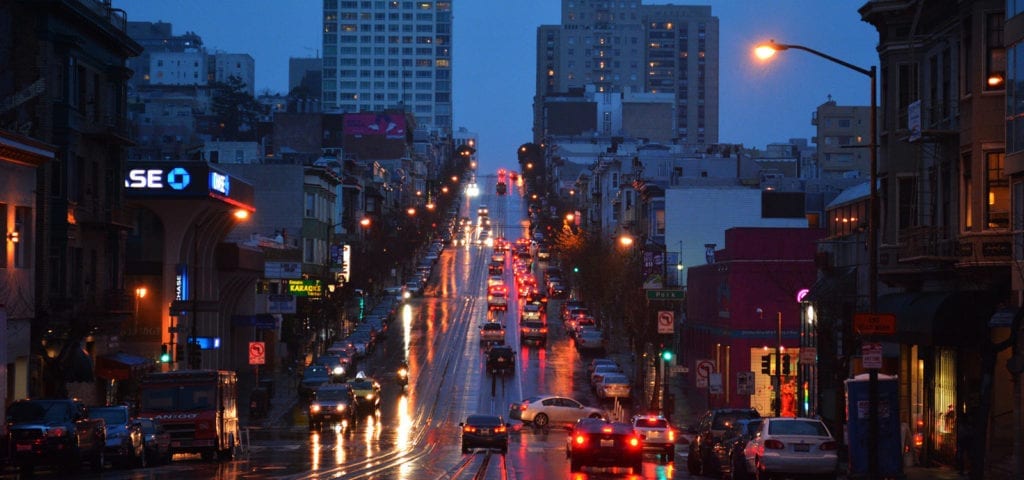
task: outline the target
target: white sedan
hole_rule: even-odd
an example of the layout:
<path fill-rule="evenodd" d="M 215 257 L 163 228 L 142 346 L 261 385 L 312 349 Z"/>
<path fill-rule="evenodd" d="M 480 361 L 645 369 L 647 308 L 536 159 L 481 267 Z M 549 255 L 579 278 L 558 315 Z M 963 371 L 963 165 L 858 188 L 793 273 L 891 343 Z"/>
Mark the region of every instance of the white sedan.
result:
<path fill-rule="evenodd" d="M 838 444 L 826 426 L 821 420 L 810 418 L 763 418 L 759 432 L 747 443 L 744 452 L 748 472 L 757 472 L 757 478 L 764 478 L 770 476 L 807 475 L 834 476 L 838 469 Z"/>

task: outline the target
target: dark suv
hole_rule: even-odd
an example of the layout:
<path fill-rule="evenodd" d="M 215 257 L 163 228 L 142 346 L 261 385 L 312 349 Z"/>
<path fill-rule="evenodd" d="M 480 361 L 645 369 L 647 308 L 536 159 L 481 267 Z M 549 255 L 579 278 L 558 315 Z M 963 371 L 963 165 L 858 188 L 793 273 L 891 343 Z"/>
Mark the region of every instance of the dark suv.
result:
<path fill-rule="evenodd" d="M 585 466 L 609 467 L 614 466 L 631 468 L 633 475 L 642 475 L 643 445 L 639 435 L 630 423 L 610 422 L 601 419 L 583 418 L 576 423 L 567 439 L 566 455 L 570 460 L 570 473 L 578 472 Z"/>
<path fill-rule="evenodd" d="M 510 346 L 493 346 L 488 350 L 486 364 L 487 371 L 493 374 L 503 373 L 510 373 L 514 371 L 515 365 L 515 352 Z"/>
<path fill-rule="evenodd" d="M 720 474 L 721 469 L 714 451 L 715 445 L 722 441 L 722 436 L 741 419 L 756 419 L 761 417 L 757 410 L 752 408 L 726 408 L 709 410 L 702 415 L 698 423 L 695 436 L 690 444 L 687 464 L 688 472 L 692 475 L 716 476 Z"/>

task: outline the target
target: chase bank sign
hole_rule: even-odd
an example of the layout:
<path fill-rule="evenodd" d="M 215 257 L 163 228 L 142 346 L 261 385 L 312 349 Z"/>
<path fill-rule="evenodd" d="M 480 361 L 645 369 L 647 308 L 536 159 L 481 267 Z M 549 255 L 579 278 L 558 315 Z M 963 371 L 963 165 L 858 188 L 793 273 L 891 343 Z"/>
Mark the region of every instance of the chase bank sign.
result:
<path fill-rule="evenodd" d="M 130 163 L 125 175 L 124 184 L 127 195 L 131 197 L 203 197 L 208 196 L 243 205 L 253 205 L 253 189 L 251 185 L 204 162 L 156 162 Z"/>

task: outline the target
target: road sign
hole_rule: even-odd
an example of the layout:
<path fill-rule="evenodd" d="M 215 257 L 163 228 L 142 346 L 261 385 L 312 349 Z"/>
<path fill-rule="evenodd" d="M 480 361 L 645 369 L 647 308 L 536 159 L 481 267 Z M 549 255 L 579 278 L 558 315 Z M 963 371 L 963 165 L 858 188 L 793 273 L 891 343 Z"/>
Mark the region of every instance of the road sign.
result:
<path fill-rule="evenodd" d="M 674 312 L 661 310 L 657 312 L 657 329 L 659 334 L 674 334 Z"/>
<path fill-rule="evenodd" d="M 249 342 L 249 365 L 265 365 L 265 342 Z"/>
<path fill-rule="evenodd" d="M 799 359 L 800 363 L 806 365 L 815 364 L 817 355 L 816 347 L 805 346 L 800 348 L 800 352 Z"/>
<path fill-rule="evenodd" d="M 722 377 L 720 373 L 711 373 L 709 377 L 709 394 L 722 394 L 723 392 Z"/>
<path fill-rule="evenodd" d="M 708 388 L 709 384 L 709 379 L 714 369 L 715 364 L 713 360 L 707 359 L 700 359 L 696 361 L 696 388 Z"/>
<path fill-rule="evenodd" d="M 862 363 L 864 368 L 869 369 L 881 369 L 883 360 L 882 347 L 881 343 L 864 343 L 862 346 Z"/>
<path fill-rule="evenodd" d="M 684 300 L 684 291 L 681 289 L 646 289 L 646 296 L 648 300 Z"/>
<path fill-rule="evenodd" d="M 854 328 L 857 333 L 861 335 L 894 335 L 896 332 L 896 318 L 894 314 L 880 313 L 854 313 Z"/>
<path fill-rule="evenodd" d="M 750 395 L 754 394 L 755 388 L 755 374 L 751 370 L 746 372 L 737 372 L 737 384 L 736 393 L 739 395 Z"/>

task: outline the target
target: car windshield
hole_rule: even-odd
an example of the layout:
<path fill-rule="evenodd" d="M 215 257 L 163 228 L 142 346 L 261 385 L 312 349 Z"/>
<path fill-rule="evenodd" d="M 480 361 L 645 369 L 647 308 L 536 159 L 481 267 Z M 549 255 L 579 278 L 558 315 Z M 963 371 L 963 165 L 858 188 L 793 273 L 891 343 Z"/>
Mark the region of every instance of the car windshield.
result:
<path fill-rule="evenodd" d="M 17 402 L 13 404 L 8 408 L 7 415 L 9 423 L 48 422 L 60 422 L 68 420 L 73 416 L 69 410 L 67 402 L 53 401 L 32 401 L 30 402 Z"/>
<path fill-rule="evenodd" d="M 635 423 L 636 427 L 641 428 L 668 428 L 668 422 L 663 418 L 655 418 L 641 417 L 636 419 Z"/>
<path fill-rule="evenodd" d="M 488 323 L 490 324 L 485 324 L 483 327 L 484 330 L 501 330 L 502 326 L 500 324 L 492 323 Z"/>
<path fill-rule="evenodd" d="M 215 385 L 162 385 L 150 387 L 141 392 L 141 411 L 188 411 L 214 409 Z"/>
<path fill-rule="evenodd" d="M 717 415 L 711 428 L 717 430 L 723 430 L 731 426 L 735 425 L 737 420 L 748 418 L 754 418 L 755 414 L 752 412 L 749 413 L 738 412 L 734 413 Z"/>
<path fill-rule="evenodd" d="M 126 412 L 122 409 L 94 408 L 90 410 L 90 416 L 94 418 L 103 418 L 106 424 L 110 425 L 114 424 L 119 425 L 124 425 L 127 421 L 127 417 Z"/>
<path fill-rule="evenodd" d="M 354 390 L 369 390 L 373 389 L 373 383 L 368 381 L 354 381 L 349 383 Z"/>
<path fill-rule="evenodd" d="M 321 390 L 317 391 L 316 396 L 317 400 L 347 400 L 351 394 L 350 390 L 337 388 L 333 388 L 331 389 Z"/>
<path fill-rule="evenodd" d="M 827 429 L 823 423 L 816 421 L 788 420 L 784 421 L 773 421 L 768 424 L 768 433 L 771 435 L 795 435 L 818 436 L 829 436 Z"/>
<path fill-rule="evenodd" d="M 497 416 L 485 415 L 472 415 L 467 418 L 466 424 L 481 427 L 490 427 L 499 426 L 503 423 L 501 418 Z"/>

